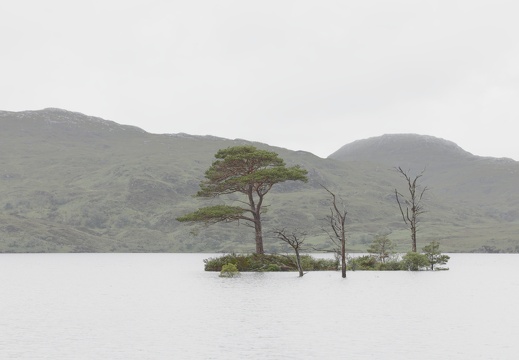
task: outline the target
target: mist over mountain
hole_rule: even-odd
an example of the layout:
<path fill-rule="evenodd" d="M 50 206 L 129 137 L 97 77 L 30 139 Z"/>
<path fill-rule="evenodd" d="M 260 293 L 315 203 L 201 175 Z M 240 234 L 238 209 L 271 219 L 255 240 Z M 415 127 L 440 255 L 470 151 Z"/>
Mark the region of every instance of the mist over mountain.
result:
<path fill-rule="evenodd" d="M 429 136 L 412 134 L 384 135 L 347 144 L 324 160 L 304 151 L 293 151 L 250 141 L 184 134 L 150 134 L 139 128 L 60 109 L 45 109 L 40 111 L 0 112 L 0 252 L 205 252 L 254 251 L 253 234 L 250 228 L 236 223 L 210 226 L 179 224 L 175 218 L 201 206 L 218 203 L 223 199 L 202 200 L 193 197 L 217 150 L 231 146 L 249 144 L 276 152 L 290 165 L 300 164 L 309 171 L 309 183 L 281 183 L 266 197 L 267 205 L 264 221 L 266 251 L 287 250 L 268 232 L 278 228 L 295 228 L 308 233 L 308 244 L 317 247 L 330 247 L 325 218 L 329 211 L 329 197 L 320 185 L 324 185 L 341 197 L 348 211 L 348 239 L 350 249 L 364 252 L 375 234 L 385 233 L 405 251 L 409 245 L 409 233 L 403 224 L 394 196 L 395 187 L 405 193 L 405 182 L 393 169 L 398 166 L 417 174 L 423 171 L 422 183 L 429 188 L 418 236 L 419 249 L 432 240 L 439 240 L 446 251 L 517 251 L 519 247 L 519 161 L 474 156 L 450 141 Z"/>

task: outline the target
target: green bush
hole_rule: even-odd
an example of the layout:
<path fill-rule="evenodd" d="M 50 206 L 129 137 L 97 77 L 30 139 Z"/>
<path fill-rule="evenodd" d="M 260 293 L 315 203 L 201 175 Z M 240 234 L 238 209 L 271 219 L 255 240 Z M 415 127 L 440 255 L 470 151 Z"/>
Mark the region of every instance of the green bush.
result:
<path fill-rule="evenodd" d="M 248 269 L 250 265 L 247 256 L 243 255 L 231 254 L 227 254 L 216 258 L 210 258 L 204 260 L 205 265 L 204 267 L 206 271 L 220 271 L 223 265 L 229 264 L 233 264 L 237 266 L 238 271 L 247 271 L 244 269 Z"/>
<path fill-rule="evenodd" d="M 383 263 L 390 258 L 393 253 L 395 246 L 387 236 L 388 235 L 377 235 L 373 240 L 367 251 L 371 256 L 375 257 L 376 260 Z"/>
<path fill-rule="evenodd" d="M 388 261 L 384 263 L 377 263 L 376 270 L 383 271 L 394 271 L 403 270 L 402 268 L 402 264 L 401 262 L 396 260 L 391 260 L 393 261 Z"/>
<path fill-rule="evenodd" d="M 417 271 L 422 270 L 430 266 L 429 258 L 424 254 L 412 252 L 408 252 L 407 254 L 403 256 L 402 261 L 402 270 Z"/>
<path fill-rule="evenodd" d="M 348 264 L 348 268 L 353 271 L 358 270 L 376 270 L 377 262 L 376 258 L 370 255 L 363 255 L 365 256 L 354 257 L 349 259 Z"/>
<path fill-rule="evenodd" d="M 231 263 L 229 263 L 222 266 L 220 274 L 220 277 L 232 277 L 239 276 L 240 274 L 236 265 Z"/>
<path fill-rule="evenodd" d="M 308 255 L 304 255 L 300 257 L 302 266 L 305 271 L 333 271 L 338 269 L 338 263 L 335 259 L 315 258 Z"/>
<path fill-rule="evenodd" d="M 447 255 L 442 254 L 439 248 L 440 244 L 436 241 L 432 241 L 431 243 L 423 248 L 423 250 L 429 261 L 430 269 L 433 270 L 437 269 L 438 270 L 447 270 L 447 268 L 436 267 L 439 265 L 445 265 L 449 261 L 450 257 Z"/>

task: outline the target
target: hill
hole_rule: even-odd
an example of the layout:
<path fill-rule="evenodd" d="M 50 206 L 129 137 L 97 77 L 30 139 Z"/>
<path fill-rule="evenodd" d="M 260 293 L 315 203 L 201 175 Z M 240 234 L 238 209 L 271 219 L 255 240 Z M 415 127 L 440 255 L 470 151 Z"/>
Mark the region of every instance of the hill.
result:
<path fill-rule="evenodd" d="M 399 166 L 417 171 L 426 168 L 422 182 L 430 188 L 418 242 L 419 248 L 434 239 L 439 240 L 446 251 L 517 251 L 519 230 L 519 196 L 515 188 L 519 178 L 519 163 L 511 160 L 475 157 L 446 140 L 416 135 L 388 135 L 348 144 L 325 160 L 306 152 L 292 151 L 254 142 L 184 134 L 150 134 L 138 128 L 59 109 L 45 109 L 40 111 L 0 112 L 0 252 L 205 252 L 254 251 L 253 234 L 245 225 L 232 224 L 211 226 L 179 224 L 175 218 L 208 202 L 192 197 L 218 149 L 241 144 L 249 144 L 277 152 L 290 165 L 299 164 L 308 170 L 310 180 L 307 184 L 291 183 L 280 184 L 267 198 L 267 212 L 264 216 L 266 234 L 265 251 L 280 251 L 285 248 L 267 232 L 276 228 L 297 228 L 308 233 L 308 241 L 316 247 L 329 246 L 328 237 L 324 231 L 330 203 L 322 184 L 341 196 L 347 207 L 350 249 L 363 251 L 376 233 L 386 233 L 403 249 L 407 249 L 409 235 L 402 223 L 392 192 L 405 184 L 392 167 Z"/>
<path fill-rule="evenodd" d="M 388 134 L 363 140 L 358 140 L 344 146 L 329 156 L 329 158 L 345 161 L 353 160 L 374 162 L 386 164 L 392 166 L 398 166 L 414 168 L 436 166 L 443 167 L 447 164 L 454 163 L 458 164 L 476 159 L 477 157 L 464 150 L 453 142 L 431 136 L 412 134 Z"/>

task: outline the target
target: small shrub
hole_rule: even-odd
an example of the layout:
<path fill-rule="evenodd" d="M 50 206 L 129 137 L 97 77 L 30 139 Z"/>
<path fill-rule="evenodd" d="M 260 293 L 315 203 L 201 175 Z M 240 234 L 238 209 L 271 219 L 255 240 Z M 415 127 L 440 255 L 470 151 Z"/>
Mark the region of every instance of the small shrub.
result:
<path fill-rule="evenodd" d="M 239 271 L 245 271 L 249 266 L 249 261 L 245 255 L 239 255 L 232 253 L 234 254 L 228 254 L 215 258 L 204 259 L 205 267 L 204 265 L 205 271 L 221 271 L 222 267 L 223 266 L 230 263 L 236 265 Z"/>
<path fill-rule="evenodd" d="M 418 271 L 428 267 L 430 264 L 427 255 L 413 252 L 409 252 L 403 256 L 402 261 L 402 269 L 412 271 Z"/>
<path fill-rule="evenodd" d="M 236 265 L 231 263 L 229 263 L 222 266 L 220 274 L 220 277 L 232 277 L 239 276 L 240 274 Z"/>
<path fill-rule="evenodd" d="M 387 236 L 388 235 L 377 235 L 374 239 L 367 251 L 371 256 L 375 257 L 377 261 L 383 263 L 387 261 L 390 257 L 393 252 L 395 246 Z"/>
<path fill-rule="evenodd" d="M 436 241 L 432 241 L 431 243 L 423 248 L 423 250 L 429 261 L 431 271 L 436 269 L 441 270 L 448 270 L 448 268 L 435 267 L 439 265 L 444 265 L 448 262 L 450 258 L 448 255 L 442 254 L 439 248 L 440 244 Z"/>
<path fill-rule="evenodd" d="M 348 262 L 349 264 L 349 268 L 354 271 L 357 270 L 376 270 L 377 262 L 376 258 L 370 255 L 363 255 L 365 256 L 353 257 L 355 258 L 350 258 Z"/>
<path fill-rule="evenodd" d="M 395 271 L 402 270 L 402 265 L 400 261 L 396 260 L 391 260 L 393 261 L 388 261 L 384 263 L 377 263 L 376 270 L 383 271 Z"/>
<path fill-rule="evenodd" d="M 334 259 L 327 259 L 321 258 L 317 259 L 312 257 L 308 255 L 301 256 L 301 261 L 303 269 L 310 271 L 334 271 L 338 269 L 338 265 Z"/>

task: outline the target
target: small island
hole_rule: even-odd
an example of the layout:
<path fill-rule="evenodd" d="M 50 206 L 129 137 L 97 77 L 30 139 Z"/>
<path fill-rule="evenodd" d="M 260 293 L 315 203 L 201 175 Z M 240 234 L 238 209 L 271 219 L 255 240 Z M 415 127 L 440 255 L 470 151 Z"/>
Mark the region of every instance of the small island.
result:
<path fill-rule="evenodd" d="M 341 264 L 338 253 L 332 258 L 315 257 L 308 254 L 301 255 L 299 264 L 295 255 L 277 254 L 236 254 L 232 253 L 203 260 L 205 271 L 221 272 L 223 274 L 227 274 L 243 272 L 271 272 L 290 271 L 295 272 L 302 269 L 304 274 L 309 271 L 339 271 Z M 436 271 L 449 269 L 443 267 L 451 257 L 440 252 L 438 243 L 434 241 L 423 248 L 423 253 L 416 253 L 411 251 L 403 255 L 391 252 L 391 243 L 385 236 L 376 238 L 368 250 L 369 255 L 353 256 L 347 256 L 347 271 L 416 271 L 429 270 Z M 226 270 L 230 265 L 233 271 Z"/>
<path fill-rule="evenodd" d="M 200 190 L 195 196 L 206 198 L 213 198 L 225 195 L 243 194 L 246 200 L 233 202 L 243 205 L 215 205 L 203 207 L 193 212 L 177 218 L 179 222 L 202 222 L 208 224 L 223 222 L 244 221 L 255 229 L 256 254 L 229 254 L 205 260 L 205 271 L 221 271 L 221 276 L 232 277 L 240 272 L 287 271 L 298 271 L 301 278 L 308 271 L 327 271 L 340 269 L 344 279 L 348 270 L 372 270 L 385 271 L 406 270 L 410 271 L 446 269 L 437 266 L 447 264 L 449 256 L 441 254 L 438 242 L 434 241 L 423 248 L 423 253 L 417 253 L 417 226 L 420 215 L 424 212 L 422 204 L 423 196 L 428 187 L 421 188 L 418 181 L 424 172 L 414 176 L 400 167 L 396 168 L 406 181 L 409 192 L 406 196 L 395 189 L 394 193 L 403 221 L 411 232 L 411 251 L 402 256 L 394 253 L 391 241 L 385 236 L 377 236 L 367 251 L 369 255 L 356 257 L 346 256 L 346 221 L 347 211 L 345 205 L 339 202 L 337 195 L 322 184 L 321 187 L 331 196 L 330 215 L 326 218 L 330 229 L 327 233 L 334 246 L 335 259 L 315 258 L 309 255 L 303 255 L 305 234 L 294 231 L 290 232 L 285 229 L 275 229 L 274 233 L 279 240 L 289 245 L 294 251 L 295 255 L 265 254 L 263 246 L 263 226 L 262 219 L 264 199 L 274 185 L 288 181 L 308 181 L 306 170 L 299 166 L 287 167 L 284 161 L 275 152 L 257 149 L 253 146 L 236 146 L 219 150 L 215 155 L 216 159 L 205 173 L 205 180 L 200 183 Z"/>

